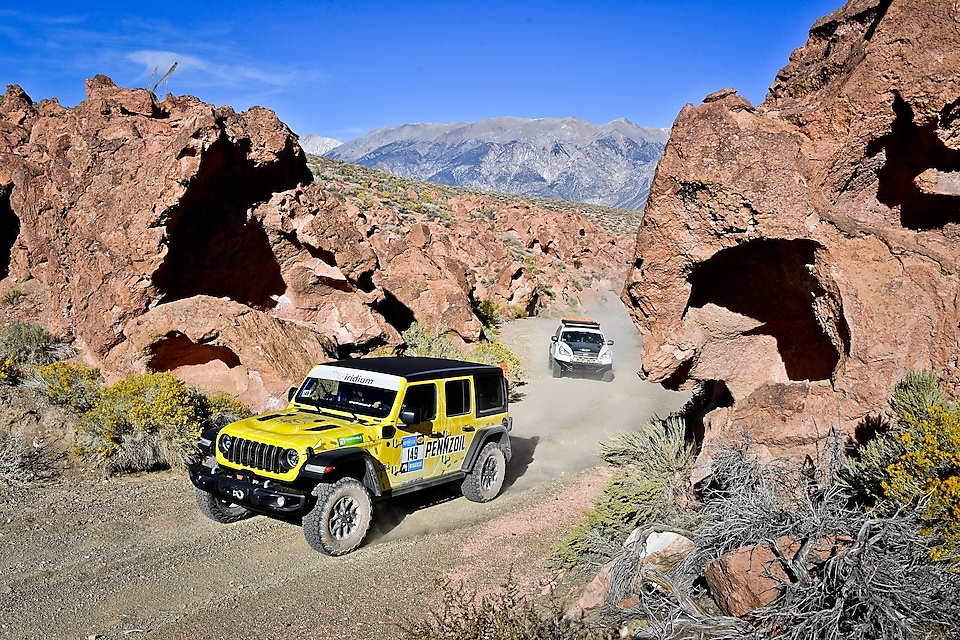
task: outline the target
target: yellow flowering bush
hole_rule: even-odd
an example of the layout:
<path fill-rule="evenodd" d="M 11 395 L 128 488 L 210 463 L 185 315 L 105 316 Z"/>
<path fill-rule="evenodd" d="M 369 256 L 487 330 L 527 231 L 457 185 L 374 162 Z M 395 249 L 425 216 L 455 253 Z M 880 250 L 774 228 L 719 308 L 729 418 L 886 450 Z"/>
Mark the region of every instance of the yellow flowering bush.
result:
<path fill-rule="evenodd" d="M 183 466 L 191 457 L 196 442 L 208 417 L 205 397 L 168 372 L 131 375 L 108 387 L 103 388 L 99 396 L 81 420 L 80 426 L 83 436 L 76 448 L 77 454 L 91 460 L 106 471 L 133 470 L 145 470 L 165 466 Z"/>
<path fill-rule="evenodd" d="M 103 381 L 99 369 L 82 364 L 60 361 L 37 367 L 37 374 L 42 383 L 43 391 L 50 401 L 56 404 L 69 405 L 82 412 L 90 410 L 99 396 Z"/>
<path fill-rule="evenodd" d="M 923 534 L 934 536 L 935 544 L 931 552 L 933 559 L 960 560 L 960 457 L 960 412 L 954 407 L 935 406 L 926 411 L 923 418 L 918 419 L 907 416 L 908 427 L 899 437 L 903 452 L 898 459 L 887 467 L 887 478 L 882 484 L 886 498 L 898 505 L 910 505 L 918 509 L 926 524 Z"/>
<path fill-rule="evenodd" d="M 0 357 L 0 383 L 9 384 L 14 384 L 20 379 L 20 373 L 16 363 L 13 358 L 7 357 Z"/>
<path fill-rule="evenodd" d="M 470 354 L 469 360 L 479 363 L 497 365 L 503 364 L 507 365 L 511 386 L 521 384 L 524 379 L 524 371 L 519 357 L 507 346 L 499 342 L 485 342 L 477 345 Z"/>

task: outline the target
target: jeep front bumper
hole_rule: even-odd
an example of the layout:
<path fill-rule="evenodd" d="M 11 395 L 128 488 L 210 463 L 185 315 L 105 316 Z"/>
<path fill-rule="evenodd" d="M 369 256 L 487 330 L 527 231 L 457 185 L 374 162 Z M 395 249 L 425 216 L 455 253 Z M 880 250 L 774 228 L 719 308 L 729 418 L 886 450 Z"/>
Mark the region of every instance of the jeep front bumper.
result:
<path fill-rule="evenodd" d="M 223 499 L 243 506 L 253 511 L 270 514 L 282 514 L 295 515 L 305 512 L 311 505 L 311 494 L 284 485 L 276 484 L 256 478 L 251 472 L 234 472 L 226 474 L 202 464 L 190 464 L 189 471 L 191 482 L 197 488 Z"/>

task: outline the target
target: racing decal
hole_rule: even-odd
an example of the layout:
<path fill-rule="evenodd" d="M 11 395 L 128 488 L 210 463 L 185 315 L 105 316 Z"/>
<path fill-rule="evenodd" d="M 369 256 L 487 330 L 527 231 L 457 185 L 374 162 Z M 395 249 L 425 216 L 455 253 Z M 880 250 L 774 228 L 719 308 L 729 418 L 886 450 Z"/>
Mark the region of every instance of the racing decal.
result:
<path fill-rule="evenodd" d="M 338 437 L 338 446 L 343 447 L 363 443 L 364 438 L 362 434 L 355 434 L 345 437 Z"/>
<path fill-rule="evenodd" d="M 457 452 L 464 451 L 466 447 L 465 441 L 466 435 L 455 435 L 457 436 L 447 437 L 428 441 L 426 445 L 426 457 L 442 456 Z"/>
<path fill-rule="evenodd" d="M 425 456 L 425 448 L 423 435 L 411 435 L 402 437 L 401 448 L 401 458 L 400 473 L 404 473 L 422 470 Z"/>

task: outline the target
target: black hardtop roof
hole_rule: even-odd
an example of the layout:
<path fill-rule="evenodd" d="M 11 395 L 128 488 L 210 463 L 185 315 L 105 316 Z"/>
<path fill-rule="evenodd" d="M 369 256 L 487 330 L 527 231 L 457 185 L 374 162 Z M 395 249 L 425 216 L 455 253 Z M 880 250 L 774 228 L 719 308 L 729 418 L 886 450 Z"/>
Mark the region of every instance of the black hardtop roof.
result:
<path fill-rule="evenodd" d="M 500 367 L 452 359 L 425 357 L 374 357 L 368 358 L 345 360 L 322 363 L 326 365 L 399 376 L 405 378 L 408 382 L 476 374 L 485 374 L 496 373 L 502 375 L 503 371 Z"/>

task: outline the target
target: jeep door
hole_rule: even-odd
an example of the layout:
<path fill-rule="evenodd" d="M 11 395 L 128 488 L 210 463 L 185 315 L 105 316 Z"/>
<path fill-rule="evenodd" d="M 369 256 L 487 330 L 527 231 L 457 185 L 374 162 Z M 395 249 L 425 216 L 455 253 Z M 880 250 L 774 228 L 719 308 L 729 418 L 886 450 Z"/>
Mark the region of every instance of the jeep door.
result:
<path fill-rule="evenodd" d="M 428 455 L 433 455 L 439 459 L 438 468 L 439 472 L 444 474 L 460 470 L 468 448 L 476 429 L 474 415 L 473 386 L 471 377 L 446 379 L 443 383 L 443 410 L 442 438 L 435 438 L 428 448 Z"/>
<path fill-rule="evenodd" d="M 409 385 L 405 390 L 400 412 L 412 411 L 416 418 L 416 422 L 408 424 L 398 420 L 397 430 L 390 447 L 392 451 L 388 459 L 382 458 L 383 462 L 388 463 L 388 473 L 392 489 L 423 479 L 433 477 L 436 473 L 438 458 L 428 456 L 429 442 L 442 432 L 442 414 L 439 410 L 440 400 L 436 384 L 431 382 Z"/>

